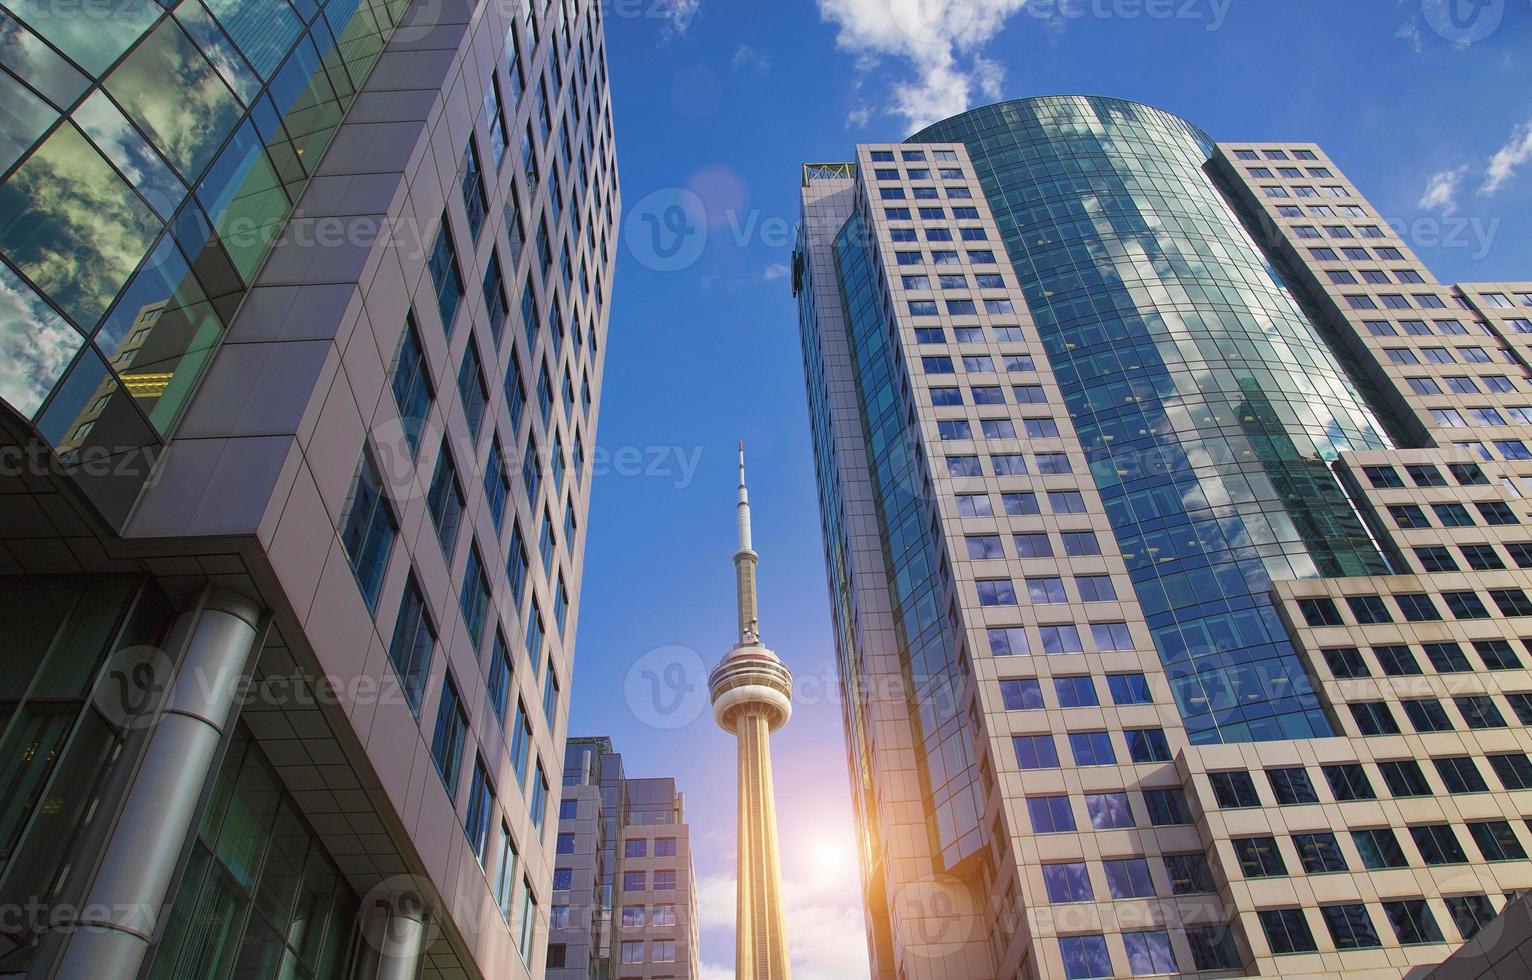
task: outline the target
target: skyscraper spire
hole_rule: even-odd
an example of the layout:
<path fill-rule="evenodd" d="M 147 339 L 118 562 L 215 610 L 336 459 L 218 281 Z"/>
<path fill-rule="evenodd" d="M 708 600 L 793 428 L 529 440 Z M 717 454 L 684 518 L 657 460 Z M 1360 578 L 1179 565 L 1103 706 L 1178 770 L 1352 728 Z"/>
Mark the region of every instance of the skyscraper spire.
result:
<path fill-rule="evenodd" d="M 760 644 L 756 579 L 757 552 L 753 551 L 749 500 L 746 483 L 744 450 L 742 440 L 739 444 L 739 476 L 737 514 L 738 549 L 733 558 L 736 567 L 739 635 L 739 647 Z"/>

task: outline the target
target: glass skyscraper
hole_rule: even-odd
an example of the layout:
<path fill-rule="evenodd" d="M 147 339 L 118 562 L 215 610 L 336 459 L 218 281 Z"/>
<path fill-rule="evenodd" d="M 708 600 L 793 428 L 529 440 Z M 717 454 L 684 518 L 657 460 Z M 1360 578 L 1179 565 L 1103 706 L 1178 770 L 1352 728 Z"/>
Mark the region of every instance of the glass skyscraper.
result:
<path fill-rule="evenodd" d="M 1156 973 L 1326 975 L 1380 968 L 1389 977 L 1442 960 L 1532 880 L 1526 854 L 1532 679 L 1525 671 L 1529 537 L 1532 284 L 1440 285 L 1317 145 L 1219 142 L 1177 116 L 1129 101 L 1070 97 L 1008 101 L 940 121 L 901 144 L 860 145 L 854 162 L 806 164 L 793 281 L 800 320 L 875 976 L 1105 977 Z"/>
<path fill-rule="evenodd" d="M 0 927 L 0 972 L 41 977 L 162 978 L 541 977 L 547 952 L 559 790 L 620 201 L 600 5 L 548 0 L 473 5 L 402 0 L 198 0 L 68 4 L 5 0 L 0 18 L 0 633 L 0 904 L 25 912 Z"/>

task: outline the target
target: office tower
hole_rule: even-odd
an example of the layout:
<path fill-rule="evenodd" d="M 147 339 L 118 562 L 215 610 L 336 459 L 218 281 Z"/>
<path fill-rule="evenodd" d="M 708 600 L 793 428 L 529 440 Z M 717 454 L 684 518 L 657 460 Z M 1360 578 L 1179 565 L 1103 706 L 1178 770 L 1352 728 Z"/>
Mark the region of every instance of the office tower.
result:
<path fill-rule="evenodd" d="M 1441 962 L 1531 884 L 1530 635 L 1532 439 L 1532 284 L 1441 284 L 1316 144 L 1217 142 L 1190 123 L 1148 106 L 1101 98 L 1037 98 L 980 108 L 930 126 L 905 143 L 859 145 L 854 162 L 805 165 L 792 283 L 798 304 L 875 977 L 1087 978 L 1157 973 L 1399 977 Z"/>
<path fill-rule="evenodd" d="M 562 760 L 590 475 L 619 207 L 600 9 L 597 4 L 275 0 L 84 7 L 9 0 L 0 15 L 0 97 L 8 120 L 0 165 L 0 600 L 5 622 L 0 840 L 0 904 L 26 912 L 0 927 L 0 972 L 45 977 L 534 977 L 543 971 L 555 836 L 548 799 Z"/>
<path fill-rule="evenodd" d="M 672 778 L 626 778 L 622 759 L 608 738 L 570 738 L 565 760 L 546 977 L 550 980 L 587 980 L 591 978 L 673 978 L 687 980 L 700 976 L 696 885 L 683 799 Z"/>
<path fill-rule="evenodd" d="M 738 749 L 738 844 L 735 977 L 739 980 L 784 980 L 790 976 L 790 959 L 786 936 L 769 735 L 783 726 L 791 715 L 792 679 L 789 670 L 760 640 L 756 580 L 757 553 L 753 550 L 743 444 L 739 448 L 739 478 L 737 512 L 738 548 L 734 556 L 739 633 L 738 643 L 710 673 L 709 686 L 716 724 L 736 737 Z"/>

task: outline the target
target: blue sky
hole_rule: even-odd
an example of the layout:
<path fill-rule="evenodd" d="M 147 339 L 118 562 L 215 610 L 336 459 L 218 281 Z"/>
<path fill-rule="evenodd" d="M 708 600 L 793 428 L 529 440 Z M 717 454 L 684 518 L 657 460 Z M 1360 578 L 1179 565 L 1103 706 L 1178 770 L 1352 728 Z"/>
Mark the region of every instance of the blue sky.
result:
<path fill-rule="evenodd" d="M 606 0 L 608 52 L 625 217 L 612 310 L 574 683 L 571 733 L 613 735 L 632 775 L 674 775 L 687 795 L 702 889 L 703 957 L 710 979 L 732 976 L 732 882 L 735 799 L 733 744 L 709 719 L 701 673 L 731 645 L 734 445 L 747 442 L 761 575 L 763 636 L 801 678 L 797 714 L 775 740 L 780 819 L 799 980 L 853 977 L 865 969 L 846 772 L 795 311 L 786 277 L 802 162 L 851 159 L 855 142 L 899 140 L 921 123 L 1002 98 L 1082 92 L 1144 101 L 1181 114 L 1222 140 L 1305 139 L 1320 142 L 1446 282 L 1532 278 L 1532 0 L 1469 0 L 1455 21 L 1444 0 L 1031 0 Z"/>

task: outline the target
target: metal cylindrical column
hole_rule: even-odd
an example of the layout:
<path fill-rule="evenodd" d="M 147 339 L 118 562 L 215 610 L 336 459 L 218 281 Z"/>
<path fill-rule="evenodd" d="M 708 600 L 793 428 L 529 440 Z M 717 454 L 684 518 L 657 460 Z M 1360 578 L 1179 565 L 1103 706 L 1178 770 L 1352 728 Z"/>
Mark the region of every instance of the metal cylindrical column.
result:
<path fill-rule="evenodd" d="M 414 980 L 418 976 L 426 943 L 428 914 L 424 903 L 417 895 L 405 894 L 363 910 L 362 936 L 363 940 L 352 980 Z"/>
<path fill-rule="evenodd" d="M 205 784 L 213 768 L 224 731 L 232 715 L 239 684 L 251 658 L 263 614 L 252 602 L 237 594 L 214 591 L 200 610 L 186 613 L 171 634 L 189 633 L 186 649 L 103 858 L 79 915 L 75 918 L 55 976 L 61 980 L 130 980 L 137 975 L 165 906 L 166 897 Z"/>

